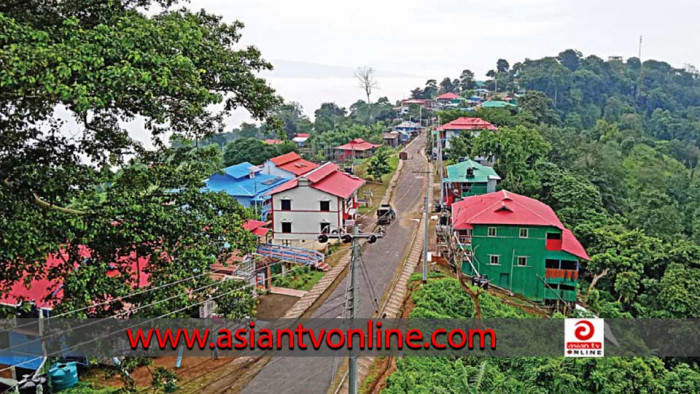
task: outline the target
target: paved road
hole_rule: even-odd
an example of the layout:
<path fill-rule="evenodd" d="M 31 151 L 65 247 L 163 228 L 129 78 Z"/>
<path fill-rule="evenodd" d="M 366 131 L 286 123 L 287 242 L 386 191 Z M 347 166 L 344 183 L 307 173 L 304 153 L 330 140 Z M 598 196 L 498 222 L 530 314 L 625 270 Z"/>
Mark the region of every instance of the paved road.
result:
<path fill-rule="evenodd" d="M 421 134 L 418 138 L 408 149 L 409 159 L 405 163 L 397 184 L 394 197 L 394 208 L 397 212 L 398 219 L 386 228 L 387 233 L 385 237 L 374 244 L 366 246 L 363 252 L 363 260 L 371 281 L 366 281 L 362 276 L 358 276 L 361 295 L 360 300 L 359 317 L 370 317 L 375 309 L 369 288 L 370 282 L 378 299 L 382 297 L 388 286 L 409 244 L 410 238 L 418 223 L 409 216 L 418 217 L 414 214 L 422 212 L 424 196 L 421 192 L 425 181 L 425 174 L 418 174 L 413 171 L 426 171 L 426 160 L 420 153 L 425 144 L 425 134 Z M 341 358 L 292 358 L 278 357 L 272 359 L 255 377 L 243 391 L 245 393 L 325 393 L 330 385 L 335 369 L 341 362 Z M 348 275 L 328 298 L 313 314 L 313 318 L 336 318 L 342 314 L 347 280 Z"/>

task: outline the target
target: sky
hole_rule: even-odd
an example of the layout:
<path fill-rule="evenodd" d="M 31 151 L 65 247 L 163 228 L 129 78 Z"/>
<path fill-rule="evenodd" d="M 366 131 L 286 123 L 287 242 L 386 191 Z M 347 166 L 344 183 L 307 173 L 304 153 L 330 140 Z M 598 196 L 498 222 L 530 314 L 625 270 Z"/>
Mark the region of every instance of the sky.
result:
<path fill-rule="evenodd" d="M 700 2 L 675 0 L 657 1 L 603 0 L 419 0 L 356 0 L 350 1 L 316 0 L 191 0 L 183 5 L 194 10 L 205 9 L 210 13 L 221 15 L 225 22 L 241 21 L 245 24 L 241 45 L 253 45 L 260 49 L 264 58 L 275 66 L 275 70 L 262 74 L 285 100 L 299 102 L 310 117 L 321 103 L 332 101 L 346 107 L 364 96 L 353 77 L 353 71 L 360 66 L 370 66 L 376 70 L 380 87 L 374 98 L 386 96 L 392 101 L 407 97 L 411 89 L 423 85 L 427 79 L 457 78 L 463 69 L 471 69 L 480 79 L 502 57 L 511 63 L 553 55 L 572 47 L 585 55 L 633 57 L 639 52 L 639 36 L 643 35 L 642 58 L 663 60 L 678 68 L 690 63 L 700 68 L 700 29 L 697 24 Z M 250 118 L 242 110 L 226 121 L 231 128 Z"/>

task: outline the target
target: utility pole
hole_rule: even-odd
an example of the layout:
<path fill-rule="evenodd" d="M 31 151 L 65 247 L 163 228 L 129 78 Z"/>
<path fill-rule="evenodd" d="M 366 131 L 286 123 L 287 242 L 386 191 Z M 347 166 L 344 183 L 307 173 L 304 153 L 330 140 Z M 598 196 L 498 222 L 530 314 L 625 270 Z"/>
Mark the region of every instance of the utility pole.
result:
<path fill-rule="evenodd" d="M 385 237 L 385 232 L 382 227 L 379 227 L 376 233 L 358 233 L 358 225 L 354 225 L 351 234 L 344 233 L 332 234 L 323 233 L 318 236 L 318 240 L 321 244 L 327 242 L 329 238 L 340 239 L 344 243 L 352 243 L 351 248 L 351 254 L 350 277 L 348 284 L 345 303 L 345 318 L 349 318 L 352 327 L 354 327 L 359 307 L 359 302 L 358 283 L 360 254 L 359 239 L 365 238 L 369 244 L 375 243 L 379 239 Z M 349 394 L 357 394 L 358 390 L 357 379 L 357 363 L 356 346 L 353 346 L 349 358 L 349 370 L 348 374 Z"/>
<path fill-rule="evenodd" d="M 429 217 L 430 195 L 430 171 L 426 171 L 426 185 L 425 208 L 424 213 L 425 217 L 424 230 L 424 247 L 423 260 L 422 281 L 424 284 L 427 283 L 428 271 L 428 261 L 429 233 Z M 427 166 L 430 166 L 429 162 Z"/>
<path fill-rule="evenodd" d="M 426 187 L 425 196 L 424 219 L 424 242 L 423 255 L 422 278 L 422 283 L 427 283 L 428 269 L 428 258 L 429 236 L 429 227 L 430 185 L 430 176 L 432 172 L 429 169 L 425 171 L 413 171 L 413 173 L 417 173 L 424 174 L 426 178 L 425 189 Z"/>
<path fill-rule="evenodd" d="M 442 143 L 440 133 L 438 130 L 438 174 L 440 185 L 440 204 L 444 203 L 444 194 L 442 178 L 443 167 L 442 158 L 443 160 L 442 147 Z M 440 124 L 439 115 L 438 113 L 438 125 Z"/>
<path fill-rule="evenodd" d="M 639 42 L 638 55 L 638 59 L 640 63 L 640 67 L 638 79 L 637 84 L 636 97 L 638 98 L 640 95 L 643 85 L 643 64 L 641 56 L 642 54 L 642 45 L 643 37 L 644 36 L 640 35 Z"/>

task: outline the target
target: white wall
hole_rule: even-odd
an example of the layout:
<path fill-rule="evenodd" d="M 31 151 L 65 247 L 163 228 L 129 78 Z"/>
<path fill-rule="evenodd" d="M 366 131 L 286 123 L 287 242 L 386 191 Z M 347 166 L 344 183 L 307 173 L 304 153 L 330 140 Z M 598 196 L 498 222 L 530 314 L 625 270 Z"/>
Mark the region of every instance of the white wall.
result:
<path fill-rule="evenodd" d="M 268 160 L 264 163 L 261 174 L 264 174 L 278 176 L 291 179 L 296 177 L 294 173 L 281 169 L 275 165 L 272 161 Z"/>
<path fill-rule="evenodd" d="M 315 239 L 321 231 L 321 223 L 325 221 L 331 225 L 331 230 L 341 226 L 343 221 L 343 212 L 338 211 L 343 209 L 342 200 L 337 197 L 307 186 L 300 186 L 273 196 L 273 228 L 275 240 L 304 239 Z M 291 211 L 281 211 L 281 203 L 283 199 L 291 199 Z M 282 233 L 282 224 L 285 220 L 292 223 L 292 233 Z M 320 211 L 320 201 L 330 201 L 330 212 L 325 212 Z"/>

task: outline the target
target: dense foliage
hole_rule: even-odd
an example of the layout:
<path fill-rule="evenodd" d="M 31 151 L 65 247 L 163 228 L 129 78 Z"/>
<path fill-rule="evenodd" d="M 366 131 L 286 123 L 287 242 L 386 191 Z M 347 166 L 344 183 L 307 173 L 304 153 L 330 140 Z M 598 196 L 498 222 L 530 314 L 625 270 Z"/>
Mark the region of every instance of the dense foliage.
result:
<path fill-rule="evenodd" d="M 700 156 L 700 77 L 694 68 L 676 69 L 663 62 L 648 60 L 642 66 L 638 59 L 604 61 L 594 56 L 585 57 L 571 49 L 554 57 L 515 63 L 511 69 L 501 62 L 486 84 L 492 91 L 497 81 L 500 90 L 511 94 L 526 90 L 518 99 L 519 111 L 480 109 L 472 113 L 500 127 L 498 133 L 482 132 L 477 136 L 464 133 L 452 141 L 452 149 L 446 152 L 450 161 L 469 156 L 490 157 L 503 180 L 500 187 L 536 198 L 550 205 L 584 245 L 592 259 L 582 264 L 580 300 L 599 316 L 612 318 L 651 317 L 696 318 L 700 316 L 700 223 L 700 178 L 696 170 Z M 473 358 L 415 358 L 398 359 L 397 370 L 387 380 L 387 392 L 670 392 L 679 393 L 700 391 L 700 374 L 696 360 L 645 358 L 568 359 L 556 358 L 517 358 L 484 360 Z M 411 317 L 472 317 L 471 300 L 454 279 L 431 282 L 412 295 L 416 305 Z M 481 294 L 482 318 L 495 317 L 511 308 L 500 305 L 495 310 L 489 308 L 489 295 Z M 442 124 L 465 114 L 459 110 L 439 112 Z M 439 89 L 431 80 L 426 88 L 433 96 Z M 461 89 L 453 83 L 453 92 Z M 416 89 L 414 96 L 425 93 Z"/>
<path fill-rule="evenodd" d="M 174 1 L 110 0 L 95 2 L 3 2 L 0 6 L 0 218 L 0 291 L 6 291 L 13 282 L 39 277 L 64 278 L 62 311 L 133 292 L 146 274 L 153 287 L 206 272 L 208 265 L 237 248 L 243 252 L 252 249 L 254 238 L 240 227 L 243 216 L 242 207 L 226 194 L 201 193 L 202 180 L 218 168 L 216 154 L 212 149 L 166 149 L 160 138 L 167 131 L 184 140 L 197 140 L 222 129 L 222 120 L 235 108 L 242 107 L 261 120 L 280 103 L 274 92 L 256 73 L 271 67 L 254 47 L 238 48 L 242 23 L 222 24 L 220 16 L 168 8 Z M 210 283 L 209 275 L 202 275 L 166 289 L 128 300 L 136 306 L 159 300 L 168 301 L 138 312 L 145 316 L 174 311 L 210 295 L 216 288 L 187 295 L 187 291 Z M 152 136 L 156 150 L 147 151 L 130 137 L 126 124 L 137 119 Z M 115 301 L 110 307 L 90 310 L 91 315 L 115 314 L 123 305 Z M 148 16 L 143 8 L 153 3 L 166 7 Z M 46 267 L 47 255 L 58 253 L 55 266 Z"/>
<path fill-rule="evenodd" d="M 700 373 L 696 367 L 680 361 L 664 361 L 658 358 L 612 358 L 592 359 L 513 357 L 509 358 L 453 357 L 406 357 L 396 360 L 397 369 L 387 378 L 384 393 L 402 393 L 406 392 L 427 393 L 547 393 L 551 392 L 582 393 L 606 392 L 613 393 L 638 392 L 661 393 L 667 392 L 676 393 L 697 392 L 700 388 Z M 431 280 L 411 295 L 415 306 L 411 313 L 411 318 L 473 318 L 473 305 L 471 297 L 463 290 L 455 278 Z M 503 303 L 497 298 L 487 293 L 482 293 L 479 298 L 482 318 L 519 318 L 528 317 L 527 313 L 520 309 Z"/>

